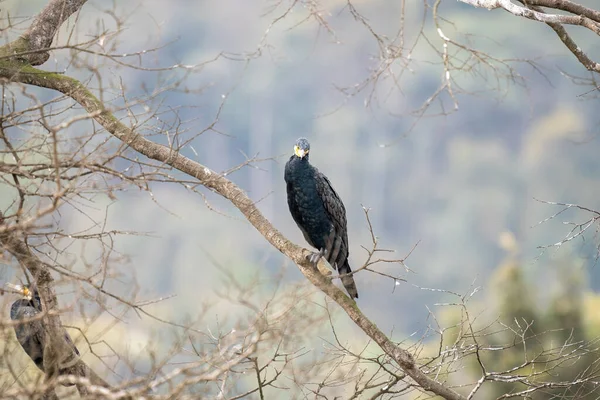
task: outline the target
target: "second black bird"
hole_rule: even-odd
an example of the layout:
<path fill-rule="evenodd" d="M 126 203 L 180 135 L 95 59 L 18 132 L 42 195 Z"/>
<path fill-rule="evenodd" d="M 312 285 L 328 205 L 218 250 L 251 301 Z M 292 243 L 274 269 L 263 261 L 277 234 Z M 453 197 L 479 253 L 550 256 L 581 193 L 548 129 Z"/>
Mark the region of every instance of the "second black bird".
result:
<path fill-rule="evenodd" d="M 16 321 L 24 320 L 13 327 L 18 341 L 23 349 L 29 356 L 40 370 L 44 371 L 44 359 L 43 359 L 46 334 L 43 323 L 41 319 L 35 319 L 28 321 L 27 319 L 34 318 L 42 312 L 42 306 L 39 294 L 34 285 L 33 287 L 10 285 L 14 288 L 22 292 L 23 298 L 16 301 L 12 304 L 10 312 L 11 320 Z M 63 327 L 64 335 L 64 339 L 67 343 L 69 348 L 78 356 L 81 355 L 70 337 Z M 59 369 L 59 374 L 64 375 L 65 371 Z M 68 359 L 68 355 L 64 358 Z M 67 384 L 64 386 L 71 386 Z"/>

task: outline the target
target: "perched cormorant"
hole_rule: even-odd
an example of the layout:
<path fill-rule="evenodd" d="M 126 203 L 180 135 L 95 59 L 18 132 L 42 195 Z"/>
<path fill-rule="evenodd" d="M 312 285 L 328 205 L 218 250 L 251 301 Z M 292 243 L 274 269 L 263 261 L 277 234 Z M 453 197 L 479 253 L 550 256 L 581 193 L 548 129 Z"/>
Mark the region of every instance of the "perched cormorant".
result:
<path fill-rule="evenodd" d="M 356 286 L 352 275 L 342 275 L 352 273 L 348 261 L 349 250 L 348 242 L 346 214 L 345 207 L 327 177 L 309 163 L 310 144 L 306 138 L 298 138 L 294 148 L 294 153 L 286 164 L 284 176 L 287 186 L 287 198 L 290 211 L 294 220 L 302 232 L 308 243 L 320 252 L 310 259 L 316 264 L 322 256 L 340 273 L 342 282 L 351 297 L 358 298 Z"/>
<path fill-rule="evenodd" d="M 43 360 L 45 337 L 46 332 L 41 319 L 37 319 L 30 321 L 25 321 L 14 326 L 15 333 L 18 341 L 23 349 L 29 356 L 40 370 L 44 371 L 44 364 Z M 12 304 L 10 312 L 11 320 L 15 321 L 23 319 L 35 318 L 42 310 L 42 306 L 40 297 L 34 285 L 31 286 L 11 285 L 10 286 L 23 294 L 23 298 L 16 301 Z M 79 356 L 80 354 L 68 333 L 64 330 L 64 337 L 70 348 Z M 61 369 L 58 374 L 64 374 Z M 68 383 L 64 386 L 70 386 Z"/>

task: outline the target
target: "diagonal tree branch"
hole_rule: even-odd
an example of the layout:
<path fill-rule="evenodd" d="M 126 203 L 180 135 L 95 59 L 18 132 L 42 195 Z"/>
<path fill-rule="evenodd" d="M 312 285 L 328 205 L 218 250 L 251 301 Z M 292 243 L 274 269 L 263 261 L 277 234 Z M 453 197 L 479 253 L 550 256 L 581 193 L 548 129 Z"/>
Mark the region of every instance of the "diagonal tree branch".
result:
<path fill-rule="evenodd" d="M 355 303 L 325 277 L 308 261 L 309 251 L 294 244 L 281 234 L 262 214 L 253 202 L 242 189 L 223 176 L 165 146 L 150 141 L 122 123 L 111 113 L 103 107 L 102 103 L 79 81 L 68 76 L 49 73 L 27 66 L 7 62 L 0 65 L 0 78 L 55 90 L 68 96 L 84 107 L 87 112 L 94 115 L 94 119 L 110 133 L 133 149 L 149 158 L 166 164 L 197 179 L 202 185 L 229 200 L 268 241 L 274 247 L 297 264 L 308 280 L 340 305 L 350 318 L 370 337 L 416 382 L 424 389 L 448 399 L 464 399 L 461 395 L 425 374 L 418 367 L 412 355 L 407 351 L 397 346 L 362 313 Z"/>
<path fill-rule="evenodd" d="M 587 70 L 600 73 L 600 63 L 592 60 L 579 46 L 571 37 L 561 23 L 545 22 L 551 28 L 552 28 L 559 38 L 567 48 Z M 600 21 L 600 12 L 586 8 L 574 3 L 554 0 L 518 0 L 536 12 L 544 14 L 545 12 L 540 6 L 544 6 L 549 7 L 548 3 L 555 5 L 559 9 L 566 11 L 583 15 L 587 15 L 591 14 L 591 18 L 595 21 Z"/>
<path fill-rule="evenodd" d="M 509 0 L 458 0 L 464 3 L 479 8 L 485 8 L 489 10 L 500 8 L 516 16 L 525 18 L 545 23 L 553 29 L 563 43 L 568 49 L 587 70 L 600 73 L 600 63 L 593 61 L 577 44 L 569 35 L 563 25 L 578 25 L 586 28 L 600 36 L 600 12 L 573 2 L 566 0 L 517 0 L 526 6 L 521 6 L 514 3 Z M 546 13 L 540 6 L 551 8 L 574 14 L 575 15 L 553 14 Z"/>
<path fill-rule="evenodd" d="M 600 23 L 600 11 L 595 10 L 569 0 L 524 0 L 523 2 L 528 6 L 538 6 L 556 9 L 565 11 L 573 14 L 578 15 L 584 16 L 599 23 Z"/>
<path fill-rule="evenodd" d="M 584 67 L 588 70 L 594 72 L 600 73 L 600 63 L 593 60 L 583 51 L 571 37 L 567 32 L 565 28 L 561 24 L 547 23 L 555 32 L 563 43 L 573 54 Z"/>
<path fill-rule="evenodd" d="M 556 23 L 582 26 L 590 30 L 600 36 L 600 25 L 594 20 L 582 15 L 573 15 L 549 14 L 515 4 L 508 0 L 459 0 L 462 2 L 476 7 L 489 9 L 490 10 L 498 8 L 501 8 L 514 15 L 541 22 L 550 23 Z"/>

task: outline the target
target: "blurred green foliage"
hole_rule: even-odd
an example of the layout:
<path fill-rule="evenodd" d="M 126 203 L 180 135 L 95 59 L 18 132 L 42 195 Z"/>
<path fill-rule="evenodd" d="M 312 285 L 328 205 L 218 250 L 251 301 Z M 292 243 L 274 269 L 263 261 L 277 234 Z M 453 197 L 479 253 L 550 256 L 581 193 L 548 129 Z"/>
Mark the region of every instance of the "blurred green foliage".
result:
<path fill-rule="evenodd" d="M 534 277 L 528 278 L 524 272 L 525 265 L 518 255 L 513 253 L 506 257 L 496 269 L 488 285 L 490 289 L 487 298 L 470 304 L 467 308 L 471 311 L 468 316 L 457 308 L 445 310 L 441 315 L 446 326 L 457 326 L 445 332 L 444 343 L 447 347 L 457 343 L 461 346 L 473 345 L 479 348 L 478 352 L 474 351 L 460 363 L 466 367 L 455 375 L 452 379 L 469 382 L 477 381 L 485 373 L 489 382 L 482 386 L 478 395 L 487 398 L 496 398 L 511 393 L 527 392 L 536 385 L 546 384 L 544 388 L 520 395 L 518 398 L 546 399 L 551 398 L 570 398 L 593 399 L 597 398 L 595 379 L 600 372 L 598 338 L 600 323 L 597 311 L 600 295 L 591 290 L 586 282 L 587 274 L 581 261 L 569 256 L 545 265 L 546 273 L 553 278 L 542 290 Z M 485 314 L 479 314 L 474 310 L 486 310 Z"/>

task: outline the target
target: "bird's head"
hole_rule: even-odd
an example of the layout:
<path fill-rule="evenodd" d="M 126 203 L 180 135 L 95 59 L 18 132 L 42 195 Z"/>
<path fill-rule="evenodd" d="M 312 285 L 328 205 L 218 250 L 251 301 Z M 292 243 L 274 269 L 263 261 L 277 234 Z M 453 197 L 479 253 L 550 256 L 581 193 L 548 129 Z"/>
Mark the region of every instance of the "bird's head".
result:
<path fill-rule="evenodd" d="M 32 300 L 33 298 L 33 290 L 31 290 L 28 286 L 24 285 L 17 285 L 10 283 L 6 283 L 6 286 L 13 290 L 17 293 L 23 296 L 24 299 L 28 300 Z"/>
<path fill-rule="evenodd" d="M 294 154 L 298 157 L 302 159 L 308 156 L 310 149 L 310 145 L 307 139 L 302 137 L 297 140 L 295 145 L 294 148 Z"/>

